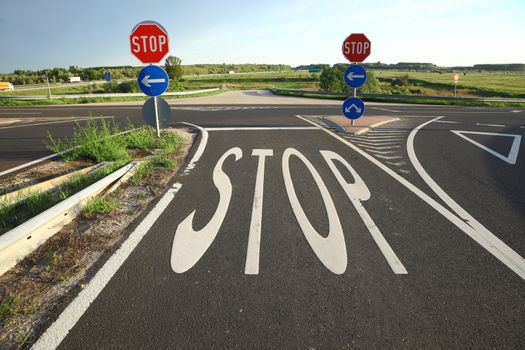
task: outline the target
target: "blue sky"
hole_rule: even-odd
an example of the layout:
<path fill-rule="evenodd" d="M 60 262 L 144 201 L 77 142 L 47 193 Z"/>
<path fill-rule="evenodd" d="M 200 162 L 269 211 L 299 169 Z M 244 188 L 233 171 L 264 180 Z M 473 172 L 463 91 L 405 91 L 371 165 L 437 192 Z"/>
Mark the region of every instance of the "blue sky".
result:
<path fill-rule="evenodd" d="M 433 0 L 362 1 L 272 0 L 257 1 L 169 0 L 138 1 L 88 0 L 0 0 L 0 72 L 10 72 L 16 69 L 38 69 L 50 67 L 132 65 L 141 64 L 130 52 L 128 36 L 135 24 L 146 19 L 154 20 L 165 26 L 170 36 L 170 53 L 181 58 L 184 64 L 209 63 L 282 63 L 294 66 L 302 64 L 344 62 L 340 46 L 346 36 L 354 32 L 364 32 L 372 42 L 372 53 L 366 62 L 429 62 L 446 66 L 482 63 L 525 63 L 525 0 Z"/>

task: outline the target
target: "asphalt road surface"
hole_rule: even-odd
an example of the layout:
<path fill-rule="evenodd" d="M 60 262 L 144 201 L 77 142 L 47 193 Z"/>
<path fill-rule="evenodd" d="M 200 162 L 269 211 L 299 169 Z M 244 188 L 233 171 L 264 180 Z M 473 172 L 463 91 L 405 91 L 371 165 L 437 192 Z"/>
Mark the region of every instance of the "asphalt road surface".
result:
<path fill-rule="evenodd" d="M 34 348 L 88 349 L 289 348 L 300 349 L 377 348 L 516 348 L 525 348 L 525 180 L 525 110 L 507 109 L 369 104 L 367 115 L 394 115 L 401 119 L 362 136 L 337 135 L 319 126 L 320 116 L 339 114 L 337 105 L 315 105 L 173 106 L 173 126 L 191 122 L 200 133 L 185 166 L 176 177 L 173 185 L 83 291 L 43 335 Z M 67 136 L 72 123 L 32 126 L 15 122 L 21 128 L 0 129 L 0 163 L 3 169 L 47 154 L 40 141 L 48 130 Z M 41 117 L 69 118 L 73 115 L 115 116 L 140 121 L 138 106 L 119 106 L 0 109 L 3 117 L 10 111 L 42 111 Z"/>

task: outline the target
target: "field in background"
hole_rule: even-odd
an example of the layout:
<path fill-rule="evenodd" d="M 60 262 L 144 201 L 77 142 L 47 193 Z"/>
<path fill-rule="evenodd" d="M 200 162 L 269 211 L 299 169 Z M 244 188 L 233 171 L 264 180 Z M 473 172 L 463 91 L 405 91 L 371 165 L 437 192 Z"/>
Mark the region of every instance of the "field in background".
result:
<path fill-rule="evenodd" d="M 521 73 L 513 72 L 466 72 L 464 73 L 456 73 L 459 75 L 458 88 L 458 96 L 467 97 L 508 97 L 525 98 L 525 72 Z M 374 70 L 374 71 L 382 86 L 388 86 L 392 80 L 408 75 L 409 84 L 408 89 L 417 90 L 422 90 L 417 95 L 438 96 L 453 96 L 454 84 L 453 73 L 421 72 L 414 72 L 386 70 Z"/>
<path fill-rule="evenodd" d="M 290 71 L 249 73 L 195 75 L 184 77 L 176 87 L 180 90 L 191 90 L 220 87 L 227 89 L 292 89 L 317 91 L 319 87 L 319 73 L 310 73 L 306 71 Z M 432 96 L 453 96 L 454 86 L 453 73 L 382 70 L 371 70 L 379 81 L 383 93 L 390 93 Z M 459 73 L 458 97 L 508 97 L 525 98 L 525 73 L 509 72 L 484 72 L 471 71 L 464 73 Z M 61 87 L 52 88 L 52 95 L 104 93 L 104 82 L 90 85 Z M 5 95 L 48 95 L 47 87 L 37 90 L 33 90 L 6 92 L 0 92 L 0 96 Z M 406 85 L 393 87 L 393 79 L 405 79 Z"/>

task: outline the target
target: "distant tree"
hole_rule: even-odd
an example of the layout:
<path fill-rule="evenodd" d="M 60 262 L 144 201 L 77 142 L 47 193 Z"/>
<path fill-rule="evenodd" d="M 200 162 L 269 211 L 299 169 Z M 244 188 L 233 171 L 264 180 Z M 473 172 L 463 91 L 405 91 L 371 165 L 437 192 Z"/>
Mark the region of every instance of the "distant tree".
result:
<path fill-rule="evenodd" d="M 382 91 L 378 80 L 375 75 L 376 74 L 372 71 L 368 71 L 367 74 L 367 78 L 365 83 L 360 89 L 359 87 L 359 92 L 366 94 L 381 93 Z"/>
<path fill-rule="evenodd" d="M 165 62 L 165 69 L 170 79 L 174 81 L 177 81 L 181 79 L 183 75 L 183 71 L 181 66 L 181 62 L 182 62 L 180 58 L 171 55 L 169 56 L 168 56 Z"/>

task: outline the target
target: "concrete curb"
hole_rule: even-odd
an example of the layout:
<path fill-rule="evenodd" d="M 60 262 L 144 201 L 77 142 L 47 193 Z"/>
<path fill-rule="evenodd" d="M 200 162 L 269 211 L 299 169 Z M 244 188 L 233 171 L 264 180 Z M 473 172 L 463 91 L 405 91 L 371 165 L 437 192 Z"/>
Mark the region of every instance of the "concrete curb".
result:
<path fill-rule="evenodd" d="M 92 199 L 106 188 L 125 174 L 134 164 L 128 164 L 86 188 L 38 215 L 0 236 L 0 276 L 16 265 L 16 263 L 31 253 L 44 243 L 51 237 L 58 232 L 67 224 L 77 217 L 88 200 Z"/>

